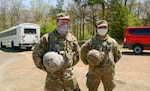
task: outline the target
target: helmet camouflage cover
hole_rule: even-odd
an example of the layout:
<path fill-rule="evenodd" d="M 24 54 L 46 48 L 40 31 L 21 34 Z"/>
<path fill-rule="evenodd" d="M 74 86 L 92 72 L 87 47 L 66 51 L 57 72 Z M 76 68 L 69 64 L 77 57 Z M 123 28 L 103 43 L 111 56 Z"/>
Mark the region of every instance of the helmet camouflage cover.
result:
<path fill-rule="evenodd" d="M 87 59 L 90 66 L 97 66 L 101 63 L 99 62 L 102 62 L 104 58 L 102 52 L 97 51 L 99 50 L 92 49 L 94 50 L 90 50 L 87 55 Z"/>
<path fill-rule="evenodd" d="M 61 55 L 56 52 L 47 52 L 43 57 L 43 64 L 45 67 L 48 73 L 49 72 L 54 72 L 59 71 L 62 67 L 64 63 L 64 59 L 63 59 L 62 55 Z"/>

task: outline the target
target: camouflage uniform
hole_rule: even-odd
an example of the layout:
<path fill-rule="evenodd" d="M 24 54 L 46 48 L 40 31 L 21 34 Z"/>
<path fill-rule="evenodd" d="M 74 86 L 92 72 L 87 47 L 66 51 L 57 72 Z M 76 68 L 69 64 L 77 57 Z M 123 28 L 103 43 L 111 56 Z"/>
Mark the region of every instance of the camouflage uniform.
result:
<path fill-rule="evenodd" d="M 114 73 L 115 68 L 115 64 L 121 57 L 121 53 L 118 47 L 118 45 L 116 41 L 114 39 L 107 35 L 106 36 L 104 39 L 102 39 L 97 35 L 94 36 L 88 40 L 85 44 L 82 45 L 81 50 L 81 60 L 82 60 L 84 64 L 88 65 L 87 54 L 90 50 L 95 49 L 101 52 L 103 52 L 104 56 L 104 60 L 97 66 L 93 66 L 89 65 L 89 70 L 86 76 L 87 77 L 87 81 L 86 84 L 89 90 L 90 91 L 97 91 L 98 89 L 98 87 L 101 81 L 102 80 L 104 87 L 105 91 L 112 91 L 115 86 L 114 79 L 115 71 Z"/>
<path fill-rule="evenodd" d="M 73 35 L 69 33 L 65 36 L 63 37 L 58 35 L 56 31 L 54 30 L 53 32 L 45 34 L 40 40 L 40 41 L 35 47 L 33 53 L 33 59 L 36 66 L 37 67 L 47 72 L 47 76 L 45 86 L 45 91 L 80 91 L 78 84 L 74 75 L 73 74 L 72 69 L 73 71 L 73 66 L 77 64 L 79 60 L 79 46 L 77 40 Z M 65 62 L 61 70 L 53 73 L 47 71 L 44 66 L 42 60 L 45 53 L 49 52 L 50 51 L 58 52 L 58 54 L 62 55 L 65 61 Z"/>

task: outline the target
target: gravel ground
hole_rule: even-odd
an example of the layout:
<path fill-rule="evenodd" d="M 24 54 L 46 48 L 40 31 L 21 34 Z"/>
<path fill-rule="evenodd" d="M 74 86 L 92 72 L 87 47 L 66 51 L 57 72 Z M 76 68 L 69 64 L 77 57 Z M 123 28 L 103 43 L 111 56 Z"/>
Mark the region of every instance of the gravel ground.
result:
<path fill-rule="evenodd" d="M 1 49 L 0 52 L 0 91 L 43 91 L 44 86 L 45 82 L 46 74 L 45 72 L 36 68 L 31 57 L 32 51 L 18 50 L 5 49 Z M 124 49 L 122 49 L 123 54 L 121 59 L 116 65 L 116 73 L 115 77 L 116 85 L 117 85 L 114 91 L 150 91 L 150 51 L 143 51 L 145 52 L 141 55 L 133 55 L 135 54 L 131 51 Z M 76 76 L 79 83 L 80 87 L 82 91 L 88 91 L 85 84 L 86 82 L 86 78 L 85 76 L 87 72 L 88 66 L 86 66 L 80 61 L 74 68 L 74 72 Z M 103 89 L 103 85 L 101 83 L 98 91 L 104 91 Z"/>

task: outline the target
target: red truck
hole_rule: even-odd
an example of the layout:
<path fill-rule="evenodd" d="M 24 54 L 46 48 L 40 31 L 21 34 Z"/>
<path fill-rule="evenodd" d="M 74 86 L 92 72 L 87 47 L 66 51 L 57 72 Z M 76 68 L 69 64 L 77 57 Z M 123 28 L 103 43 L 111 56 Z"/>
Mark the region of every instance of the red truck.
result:
<path fill-rule="evenodd" d="M 134 51 L 135 54 L 140 54 L 144 51 L 142 50 L 150 50 L 150 26 L 142 26 L 138 27 L 129 27 L 125 28 L 124 33 L 124 43 L 123 48 L 128 48 Z"/>

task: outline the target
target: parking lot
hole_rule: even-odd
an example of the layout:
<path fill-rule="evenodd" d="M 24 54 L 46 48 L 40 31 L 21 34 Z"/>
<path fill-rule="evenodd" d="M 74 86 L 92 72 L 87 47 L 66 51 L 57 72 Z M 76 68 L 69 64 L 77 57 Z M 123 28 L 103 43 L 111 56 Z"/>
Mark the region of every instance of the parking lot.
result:
<path fill-rule="evenodd" d="M 43 91 L 44 86 L 45 82 L 46 73 L 43 71 L 36 68 L 33 62 L 32 57 L 32 51 L 18 50 L 5 49 L 1 49 L 0 52 L 0 91 Z M 122 54 L 123 54 L 121 59 L 116 65 L 115 81 L 117 85 L 114 91 L 149 91 L 150 87 L 150 51 L 143 51 L 145 52 L 141 55 L 136 55 L 131 51 L 126 49 L 122 49 Z M 88 70 L 88 66 L 86 66 L 80 61 L 74 68 L 74 72 L 76 76 L 79 83 L 80 87 L 82 91 L 88 91 L 85 84 L 86 82 L 86 78 L 85 76 Z M 102 84 L 101 84 L 98 91 L 104 91 L 103 88 Z"/>

